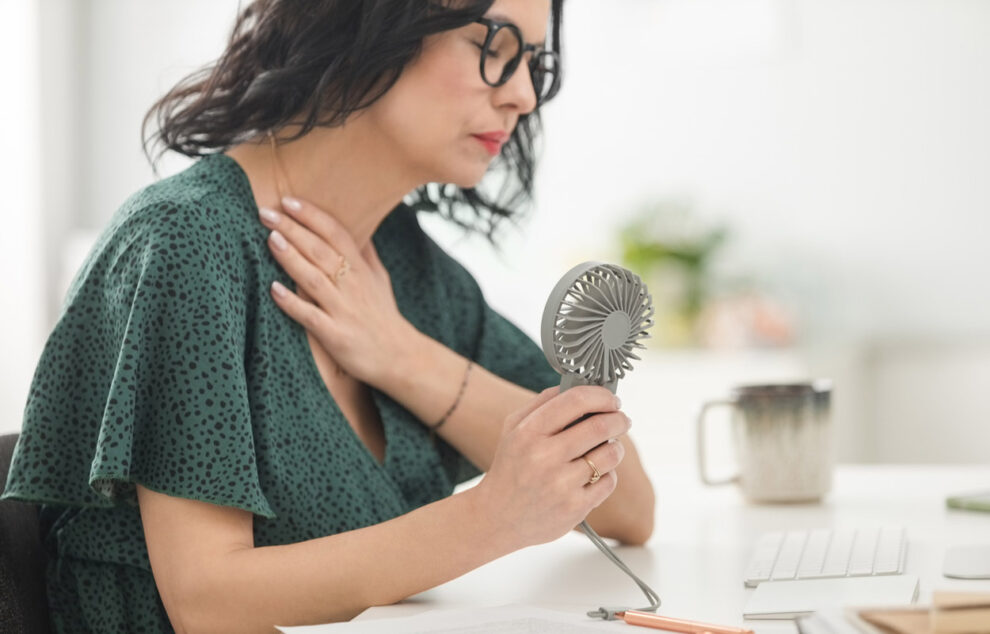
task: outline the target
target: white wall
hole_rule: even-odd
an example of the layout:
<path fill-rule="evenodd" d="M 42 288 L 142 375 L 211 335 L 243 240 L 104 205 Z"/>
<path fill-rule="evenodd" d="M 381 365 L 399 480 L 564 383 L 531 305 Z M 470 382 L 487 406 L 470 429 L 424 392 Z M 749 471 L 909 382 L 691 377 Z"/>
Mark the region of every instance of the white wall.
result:
<path fill-rule="evenodd" d="M 766 282 L 797 302 L 810 338 L 856 341 L 875 336 L 952 336 L 986 332 L 990 324 L 989 261 L 984 242 L 990 231 L 990 9 L 989 3 L 952 0 L 761 1 L 757 0 L 649 0 L 615 2 L 589 1 L 568 4 L 566 87 L 548 111 L 547 149 L 540 181 L 540 206 L 527 243 L 548 269 L 544 285 L 573 258 L 607 251 L 600 237 L 637 201 L 651 195 L 691 195 L 712 218 L 731 221 L 737 236 L 725 269 L 760 272 Z M 507 301 L 520 278 L 506 284 L 490 274 L 492 295 Z M 504 303 L 527 320 L 536 304 Z M 512 269 L 522 271 L 530 264 L 519 259 Z"/>
<path fill-rule="evenodd" d="M 870 348 L 868 357 L 871 368 L 871 389 L 874 394 L 872 418 L 877 423 L 873 430 L 876 460 L 883 462 L 958 462 L 986 463 L 990 443 L 986 441 L 990 420 L 990 339 L 959 344 L 918 341 L 878 343 Z M 885 439 L 898 439 L 893 444 Z"/>
<path fill-rule="evenodd" d="M 18 63 L 5 63 L 3 76 L 4 98 L 0 99 L 0 121 L 4 122 L 4 151 L 0 153 L 0 189 L 4 197 L 4 226 L 0 234 L 0 268 L 3 272 L 2 297 L 0 304 L 0 346 L 4 360 L 0 365 L 0 433 L 19 427 L 21 414 L 33 373 L 33 362 L 40 354 L 45 334 L 44 303 L 45 290 L 40 272 L 42 265 L 42 225 L 40 221 L 40 156 L 37 140 L 39 130 L 38 43 L 38 8 L 35 2 L 24 0 L 0 0 L 0 58 Z"/>
<path fill-rule="evenodd" d="M 731 222 L 735 235 L 721 267 L 724 275 L 754 275 L 799 314 L 803 333 L 801 345 L 809 375 L 834 377 L 838 458 L 845 460 L 980 460 L 979 447 L 990 446 L 990 425 L 976 387 L 985 375 L 965 371 L 990 362 L 990 350 L 980 344 L 990 328 L 990 259 L 985 246 L 990 220 L 990 4 L 970 1 L 901 0 L 645 0 L 571 3 L 567 9 L 565 90 L 547 110 L 547 151 L 541 168 L 539 208 L 526 236 L 513 241 L 513 255 L 502 263 L 471 241 L 454 248 L 485 281 L 489 297 L 535 336 L 544 298 L 560 273 L 579 260 L 614 257 L 614 247 L 600 238 L 638 202 L 650 196 L 693 198 L 710 220 Z M 655 387 L 657 407 L 638 416 L 653 421 L 653 413 L 685 412 L 680 383 Z M 938 416 L 935 404 L 947 400 L 946 416 Z M 911 350 L 928 349 L 923 362 Z"/>
<path fill-rule="evenodd" d="M 491 303 L 535 337 L 546 294 L 562 272 L 577 261 L 618 257 L 608 235 L 637 203 L 650 197 L 692 197 L 710 220 L 730 222 L 735 234 L 719 270 L 724 276 L 753 275 L 796 310 L 802 323 L 802 350 L 811 373 L 834 375 L 846 433 L 847 459 L 876 459 L 877 412 L 888 411 L 870 388 L 878 371 L 869 361 L 872 341 L 948 341 L 953 348 L 983 339 L 990 328 L 990 295 L 986 291 L 990 262 L 982 245 L 990 224 L 990 121 L 990 4 L 974 0 L 587 0 L 568 3 L 565 30 L 566 83 L 562 94 L 546 110 L 545 151 L 539 172 L 537 205 L 522 234 L 507 234 L 505 257 L 496 256 L 478 239 L 460 240 L 456 232 L 434 220 L 426 224 L 479 278 Z M 64 0 L 45 5 L 74 9 L 78 49 L 63 61 L 63 72 L 77 76 L 78 94 L 51 117 L 44 170 L 62 165 L 47 182 L 62 186 L 62 204 L 49 192 L 46 229 L 56 237 L 61 226 L 97 229 L 127 196 L 152 178 L 139 146 L 139 121 L 151 103 L 184 74 L 213 59 L 222 49 L 237 7 L 237 1 Z M 883 394 L 911 393 L 927 380 L 900 374 Z M 16 359 L 19 374 L 36 360 L 26 353 Z M 50 263 L 64 237 L 48 241 Z M 187 164 L 177 158 L 164 166 L 166 174 Z M 51 296 L 61 298 L 63 281 L 54 281 Z M 64 155 L 53 149 L 60 140 L 71 149 Z M 990 430 L 977 430 L 986 443 Z"/>
<path fill-rule="evenodd" d="M 84 170 L 86 175 L 80 212 L 84 226 L 101 226 L 126 197 L 149 182 L 153 174 L 141 150 L 140 128 L 143 117 L 152 104 L 180 79 L 212 61 L 223 51 L 237 12 L 238 0 L 228 0 L 204 2 L 195 0 L 86 0 L 86 56 L 84 101 L 87 112 Z M 163 159 L 162 172 L 167 175 L 190 163 L 185 157 L 171 154 Z"/>

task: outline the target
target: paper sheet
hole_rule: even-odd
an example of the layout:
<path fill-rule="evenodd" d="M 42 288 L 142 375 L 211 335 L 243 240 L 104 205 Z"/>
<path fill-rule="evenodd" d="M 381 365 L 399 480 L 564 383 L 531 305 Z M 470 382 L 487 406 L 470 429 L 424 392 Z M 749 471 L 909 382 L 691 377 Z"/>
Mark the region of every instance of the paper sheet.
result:
<path fill-rule="evenodd" d="M 625 625 L 623 621 L 608 622 L 591 619 L 582 612 L 571 613 L 519 605 L 508 605 L 492 608 L 468 608 L 445 610 L 433 610 L 408 617 L 309 626 L 277 627 L 284 634 L 334 634 L 340 632 L 363 634 L 422 634 L 426 633 L 463 634 L 590 634 L 606 631 L 615 631 Z"/>

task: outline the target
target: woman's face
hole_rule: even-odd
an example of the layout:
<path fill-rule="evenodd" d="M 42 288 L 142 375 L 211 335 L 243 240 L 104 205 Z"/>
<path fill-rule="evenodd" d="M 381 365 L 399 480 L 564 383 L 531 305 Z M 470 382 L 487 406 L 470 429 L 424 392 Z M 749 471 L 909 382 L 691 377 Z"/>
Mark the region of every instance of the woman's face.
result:
<path fill-rule="evenodd" d="M 464 187 L 477 186 L 499 149 L 473 136 L 502 132 L 511 134 L 519 118 L 535 109 L 536 97 L 525 59 L 506 84 L 494 88 L 484 82 L 479 69 L 481 51 L 487 32 L 486 26 L 476 23 L 431 36 L 424 41 L 422 54 L 405 68 L 399 79 L 387 93 L 366 111 L 366 121 L 376 128 L 403 158 L 420 184 L 431 182 L 451 183 Z M 550 0 L 496 0 L 484 17 L 515 24 L 520 30 L 526 43 L 543 45 L 550 15 Z"/>

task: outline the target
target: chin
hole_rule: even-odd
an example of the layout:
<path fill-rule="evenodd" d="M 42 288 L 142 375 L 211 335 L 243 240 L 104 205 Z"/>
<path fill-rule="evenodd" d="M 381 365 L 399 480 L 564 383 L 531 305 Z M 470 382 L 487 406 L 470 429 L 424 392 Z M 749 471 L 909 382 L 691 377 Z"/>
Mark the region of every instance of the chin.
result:
<path fill-rule="evenodd" d="M 453 184 L 464 189 L 474 188 L 480 183 L 487 172 L 487 165 L 475 168 L 471 166 L 461 165 L 458 169 L 446 170 L 444 177 L 435 181 Z"/>
<path fill-rule="evenodd" d="M 452 184 L 464 189 L 477 187 L 492 167 L 495 157 L 489 157 L 482 155 L 476 151 L 465 153 L 461 147 L 454 152 L 443 153 L 433 150 L 434 160 L 420 165 L 422 175 L 427 176 L 426 182 Z M 420 155 L 429 155 L 430 150 L 423 150 Z"/>

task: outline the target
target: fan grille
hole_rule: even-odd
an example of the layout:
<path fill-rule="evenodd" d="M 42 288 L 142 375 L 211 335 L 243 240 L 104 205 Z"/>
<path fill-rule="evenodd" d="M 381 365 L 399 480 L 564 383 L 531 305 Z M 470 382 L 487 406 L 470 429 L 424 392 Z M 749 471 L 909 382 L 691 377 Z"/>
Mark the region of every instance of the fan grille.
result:
<path fill-rule="evenodd" d="M 654 310 L 651 297 L 645 285 L 637 275 L 621 267 L 608 264 L 596 264 L 581 273 L 567 289 L 554 315 L 552 339 L 553 350 L 562 372 L 578 375 L 591 384 L 604 385 L 624 377 L 627 370 L 632 370 L 631 359 L 640 360 L 633 352 L 635 348 L 646 349 L 639 341 L 650 337 L 646 330 L 653 325 Z"/>

